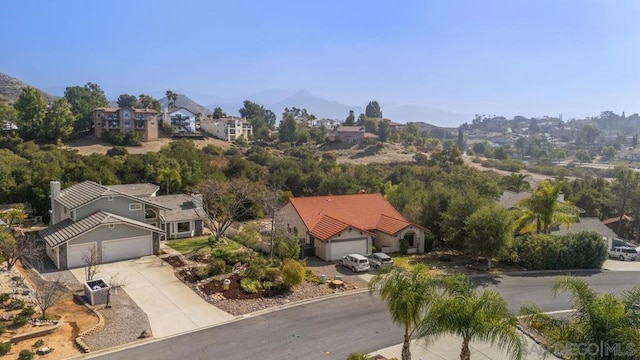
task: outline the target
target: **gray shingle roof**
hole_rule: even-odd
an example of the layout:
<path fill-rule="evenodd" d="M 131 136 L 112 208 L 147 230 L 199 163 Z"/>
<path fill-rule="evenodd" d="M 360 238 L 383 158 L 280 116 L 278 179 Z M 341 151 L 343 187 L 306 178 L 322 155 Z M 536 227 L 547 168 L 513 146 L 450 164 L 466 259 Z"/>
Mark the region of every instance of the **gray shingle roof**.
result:
<path fill-rule="evenodd" d="M 157 203 L 172 209 L 165 211 L 165 222 L 172 222 L 184 220 L 192 220 L 205 219 L 208 217 L 202 207 L 202 196 L 194 195 L 176 194 L 178 195 L 169 195 L 157 196 L 152 199 Z"/>
<path fill-rule="evenodd" d="M 118 195 L 130 197 L 137 199 L 142 202 L 163 208 L 164 206 L 155 203 L 146 199 L 118 190 L 118 188 L 112 188 L 87 180 L 69 187 L 65 189 L 61 190 L 60 197 L 56 200 L 64 206 L 70 209 L 75 209 L 81 206 L 104 196 L 111 196 Z M 126 187 L 127 185 L 120 185 Z"/>
<path fill-rule="evenodd" d="M 516 203 L 523 199 L 530 197 L 533 194 L 525 191 L 518 193 L 507 190 L 506 189 L 500 198 L 499 202 L 502 206 L 508 209 L 511 209 L 515 207 Z"/>
<path fill-rule="evenodd" d="M 123 223 L 147 229 L 151 231 L 160 232 L 164 232 L 155 226 L 106 212 L 99 211 L 78 221 L 74 221 L 70 218 L 51 226 L 46 229 L 39 232 L 40 235 L 50 247 L 54 247 L 58 246 L 76 237 L 101 225 Z"/>
<path fill-rule="evenodd" d="M 564 235 L 572 233 L 576 233 L 584 231 L 595 232 L 602 236 L 611 237 L 617 237 L 617 234 L 612 230 L 601 222 L 597 217 L 579 217 L 580 222 L 575 223 L 568 228 L 565 226 L 563 226 L 558 229 L 550 231 L 553 235 Z"/>
<path fill-rule="evenodd" d="M 149 197 L 159 190 L 160 188 L 159 186 L 154 184 L 148 183 L 140 183 L 138 184 L 133 184 L 111 185 L 107 185 L 108 188 L 116 191 L 139 197 Z"/>

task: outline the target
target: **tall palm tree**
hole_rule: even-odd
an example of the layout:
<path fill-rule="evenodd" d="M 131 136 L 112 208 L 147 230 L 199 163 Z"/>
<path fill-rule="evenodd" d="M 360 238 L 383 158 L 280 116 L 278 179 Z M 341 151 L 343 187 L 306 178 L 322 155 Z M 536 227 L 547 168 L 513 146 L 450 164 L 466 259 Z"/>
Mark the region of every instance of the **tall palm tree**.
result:
<path fill-rule="evenodd" d="M 544 180 L 531 196 L 518 202 L 517 207 L 523 212 L 516 222 L 516 227 L 523 233 L 534 231 L 540 233 L 549 234 L 553 226 L 565 225 L 569 226 L 577 220 L 578 216 L 578 209 L 570 203 L 558 200 L 563 185 L 563 181 L 556 181 Z"/>
<path fill-rule="evenodd" d="M 158 170 L 157 177 L 157 181 L 165 184 L 166 192 L 167 196 L 169 193 L 171 183 L 181 184 L 181 176 L 178 170 L 171 168 L 166 167 Z"/>
<path fill-rule="evenodd" d="M 575 344 L 596 346 L 601 359 L 628 358 L 625 354 L 637 355 L 640 351 L 640 313 L 638 309 L 640 302 L 640 286 L 635 287 L 623 293 L 619 296 L 607 293 L 597 294 L 584 280 L 573 277 L 563 277 L 556 280 L 553 285 L 553 289 L 556 294 L 560 292 L 569 294 L 572 300 L 572 307 L 575 311 L 571 318 L 565 321 L 560 321 L 543 312 L 540 308 L 534 305 L 526 305 L 521 308 L 520 314 L 528 317 L 529 321 L 537 323 L 539 328 L 543 331 L 549 347 L 559 352 L 572 350 L 566 344 Z M 565 357 L 573 359 L 588 359 L 594 357 L 584 354 L 564 353 Z"/>
<path fill-rule="evenodd" d="M 423 323 L 428 326 L 419 328 L 418 336 L 423 337 L 436 336 L 443 333 L 456 335 L 462 338 L 462 343 L 460 355 L 460 360 L 469 360 L 471 355 L 469 345 L 471 341 L 483 341 L 508 353 L 512 359 L 517 360 L 523 359 L 526 353 L 526 345 L 517 328 L 518 321 L 516 317 L 509 312 L 506 301 L 495 291 L 485 290 L 479 295 L 469 280 L 462 275 L 448 277 L 444 282 L 446 293 L 445 297 L 435 302 L 431 310 L 431 321 Z"/>
<path fill-rule="evenodd" d="M 370 281 L 369 286 L 370 294 L 377 292 L 386 303 L 394 323 L 404 327 L 404 336 L 401 356 L 401 360 L 411 360 L 410 341 L 418 327 L 429 328 L 422 324 L 429 321 L 429 310 L 438 296 L 436 292 L 437 279 L 429 275 L 427 268 L 422 264 L 409 271 L 399 267 L 393 267 L 382 270 Z"/>

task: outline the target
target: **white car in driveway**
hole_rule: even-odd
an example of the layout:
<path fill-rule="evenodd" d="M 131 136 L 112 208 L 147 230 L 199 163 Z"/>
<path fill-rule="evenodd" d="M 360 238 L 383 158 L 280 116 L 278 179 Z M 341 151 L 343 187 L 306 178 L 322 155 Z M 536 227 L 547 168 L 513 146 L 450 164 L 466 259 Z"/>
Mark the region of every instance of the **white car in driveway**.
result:
<path fill-rule="evenodd" d="M 341 257 L 343 258 L 339 261 L 339 265 L 343 266 L 350 269 L 355 273 L 369 270 L 370 266 L 369 262 L 367 258 L 361 255 L 357 254 L 348 254 L 348 255 Z"/>
<path fill-rule="evenodd" d="M 608 251 L 609 255 L 609 258 L 614 258 L 618 259 L 622 261 L 628 260 L 635 261 L 638 257 L 638 253 L 636 248 L 625 246 L 617 246 Z"/>
<path fill-rule="evenodd" d="M 367 257 L 369 261 L 370 265 L 376 269 L 380 269 L 382 267 L 392 266 L 393 264 L 393 259 L 388 255 L 384 253 L 378 252 L 379 253 L 374 253 L 370 255 Z"/>

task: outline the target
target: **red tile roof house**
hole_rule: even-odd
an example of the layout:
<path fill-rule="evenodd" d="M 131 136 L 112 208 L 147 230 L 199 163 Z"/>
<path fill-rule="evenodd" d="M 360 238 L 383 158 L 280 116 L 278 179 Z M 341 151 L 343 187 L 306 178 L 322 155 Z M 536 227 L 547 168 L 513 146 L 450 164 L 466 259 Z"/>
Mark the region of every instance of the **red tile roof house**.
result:
<path fill-rule="evenodd" d="M 408 221 L 380 194 L 356 194 L 352 195 L 322 196 L 293 198 L 279 211 L 285 228 L 296 236 L 307 246 L 312 246 L 316 248 L 316 256 L 326 261 L 339 260 L 342 256 L 353 253 L 365 255 L 371 254 L 373 245 L 382 252 L 396 252 L 400 250 L 400 239 L 405 238 L 409 240 L 410 252 L 424 252 L 424 245 L 425 233 L 429 230 Z"/>

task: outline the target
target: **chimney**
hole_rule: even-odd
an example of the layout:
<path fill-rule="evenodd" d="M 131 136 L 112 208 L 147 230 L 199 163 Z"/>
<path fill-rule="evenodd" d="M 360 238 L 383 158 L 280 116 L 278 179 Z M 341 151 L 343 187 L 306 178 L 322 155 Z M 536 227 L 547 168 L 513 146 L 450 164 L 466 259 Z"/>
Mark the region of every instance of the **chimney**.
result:
<path fill-rule="evenodd" d="M 60 210 L 56 211 L 55 200 L 60 197 L 61 190 L 60 181 L 50 181 L 51 201 L 51 209 L 50 224 L 53 225 L 60 221 L 60 216 L 59 211 Z"/>

